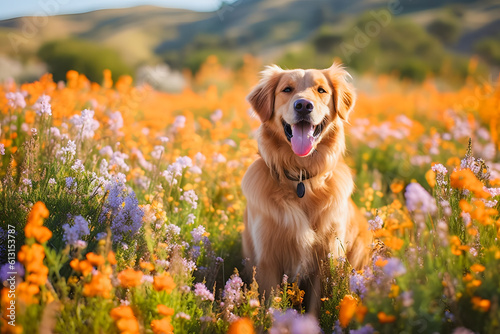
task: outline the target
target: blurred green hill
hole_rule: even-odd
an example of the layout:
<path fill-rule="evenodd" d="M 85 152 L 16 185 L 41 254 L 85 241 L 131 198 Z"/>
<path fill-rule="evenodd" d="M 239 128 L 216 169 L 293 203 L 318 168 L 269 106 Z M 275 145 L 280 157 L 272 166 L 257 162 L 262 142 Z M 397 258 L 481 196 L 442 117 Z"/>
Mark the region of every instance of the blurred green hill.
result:
<path fill-rule="evenodd" d="M 7 73 L 15 68 L 13 62 L 19 62 L 24 69 L 41 70 L 36 64 L 47 64 L 50 71 L 64 73 L 65 67 L 79 62 L 78 55 L 92 59 L 87 67 L 98 62 L 90 71 L 100 72 L 99 66 L 106 66 L 106 62 L 118 64 L 121 72 L 132 72 L 142 66 L 165 62 L 175 69 L 188 68 L 195 72 L 208 55 L 216 54 L 224 65 L 238 67 L 241 63 L 241 56 L 246 53 L 258 56 L 265 62 L 275 62 L 288 67 L 326 67 L 336 56 L 357 72 L 397 72 L 403 77 L 421 80 L 427 73 L 444 74 L 443 69 L 455 70 L 459 76 L 466 70 L 467 58 L 476 53 L 496 72 L 500 64 L 500 5 L 499 1 L 391 0 L 357 0 L 240 0 L 232 3 L 223 3 L 218 11 L 206 13 L 146 6 L 125 9 L 103 10 L 88 13 L 41 18 L 29 17 L 0 21 L 0 71 L 3 63 Z M 62 51 L 73 54 L 71 60 L 59 61 Z M 94 43 L 97 49 L 86 53 L 90 48 L 84 43 Z M 104 58 L 99 60 L 99 47 Z M 385 21 L 379 18 L 389 15 Z"/>

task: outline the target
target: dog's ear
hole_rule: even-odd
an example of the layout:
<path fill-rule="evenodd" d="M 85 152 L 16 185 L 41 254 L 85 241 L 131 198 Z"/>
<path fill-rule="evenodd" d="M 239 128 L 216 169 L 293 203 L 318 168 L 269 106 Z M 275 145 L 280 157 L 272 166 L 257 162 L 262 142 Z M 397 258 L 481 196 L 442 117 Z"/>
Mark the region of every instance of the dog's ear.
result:
<path fill-rule="evenodd" d="M 334 62 L 332 66 L 323 72 L 330 82 L 333 89 L 333 101 L 335 110 L 339 117 L 345 121 L 348 121 L 349 114 L 353 110 L 356 98 L 356 94 L 353 86 L 347 80 L 352 76 L 342 67 L 340 63 Z"/>
<path fill-rule="evenodd" d="M 251 105 L 253 109 L 258 115 L 262 122 L 265 122 L 270 119 L 274 110 L 275 91 L 282 73 L 285 72 L 277 65 L 267 66 L 262 73 L 262 78 L 259 83 L 251 92 L 247 97 L 247 100 Z"/>

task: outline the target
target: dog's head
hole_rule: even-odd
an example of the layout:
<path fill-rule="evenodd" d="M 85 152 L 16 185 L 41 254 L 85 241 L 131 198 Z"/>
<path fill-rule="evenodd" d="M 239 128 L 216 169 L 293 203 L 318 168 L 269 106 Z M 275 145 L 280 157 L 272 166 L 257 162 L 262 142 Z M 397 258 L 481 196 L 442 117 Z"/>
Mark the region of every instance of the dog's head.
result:
<path fill-rule="evenodd" d="M 335 127 L 330 125 L 347 121 L 349 115 L 353 108 L 355 100 L 355 93 L 351 84 L 346 81 L 349 75 L 339 64 L 334 63 L 330 68 L 322 70 L 309 69 L 283 70 L 276 65 L 267 67 L 260 82 L 252 91 L 247 98 L 262 122 L 269 128 L 275 130 L 278 138 L 289 143 L 291 149 L 297 156 L 305 157 L 311 154 L 326 135 Z"/>

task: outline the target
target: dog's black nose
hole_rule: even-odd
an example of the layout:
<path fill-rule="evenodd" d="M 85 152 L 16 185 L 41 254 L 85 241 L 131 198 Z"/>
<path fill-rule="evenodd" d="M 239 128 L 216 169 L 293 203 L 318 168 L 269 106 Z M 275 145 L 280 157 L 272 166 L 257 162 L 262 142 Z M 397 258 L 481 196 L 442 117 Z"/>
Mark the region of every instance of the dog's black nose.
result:
<path fill-rule="evenodd" d="M 302 115 L 306 115 L 312 112 L 314 108 L 313 102 L 310 101 L 305 99 L 300 99 L 296 101 L 295 100 L 294 107 L 295 111 Z"/>

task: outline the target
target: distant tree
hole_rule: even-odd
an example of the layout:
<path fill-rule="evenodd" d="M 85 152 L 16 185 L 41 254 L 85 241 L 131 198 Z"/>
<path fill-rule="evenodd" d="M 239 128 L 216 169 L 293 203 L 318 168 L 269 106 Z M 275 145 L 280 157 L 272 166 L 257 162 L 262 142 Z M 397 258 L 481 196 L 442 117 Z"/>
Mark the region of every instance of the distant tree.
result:
<path fill-rule="evenodd" d="M 477 42 L 474 48 L 477 53 L 488 62 L 493 65 L 500 66 L 500 35 L 496 38 L 490 37 L 481 39 L 479 42 Z"/>
<path fill-rule="evenodd" d="M 103 80 L 103 70 L 107 69 L 111 70 L 114 81 L 120 76 L 125 74 L 132 75 L 132 71 L 122 60 L 118 53 L 114 50 L 86 41 L 74 39 L 67 39 L 48 42 L 42 45 L 38 52 L 38 57 L 46 63 L 50 72 L 53 74 L 55 80 L 64 80 L 66 77 L 66 72 L 70 70 L 75 70 L 87 76 L 91 81 L 100 82 Z"/>
<path fill-rule="evenodd" d="M 322 53 L 331 52 L 333 48 L 339 45 L 342 41 L 342 35 L 337 33 L 329 32 L 324 30 L 320 30 L 320 32 L 313 38 L 312 43 L 317 52 Z"/>
<path fill-rule="evenodd" d="M 460 22 L 456 17 L 449 15 L 445 15 L 447 16 L 440 17 L 436 19 L 429 24 L 428 29 L 429 33 L 433 35 L 437 38 L 443 43 L 449 45 L 455 43 L 460 35 L 461 31 L 461 27 Z"/>

